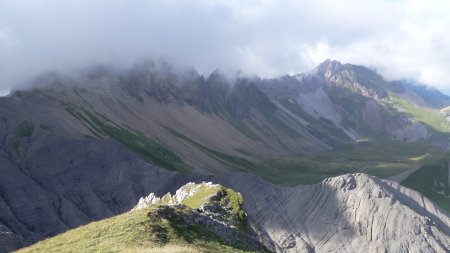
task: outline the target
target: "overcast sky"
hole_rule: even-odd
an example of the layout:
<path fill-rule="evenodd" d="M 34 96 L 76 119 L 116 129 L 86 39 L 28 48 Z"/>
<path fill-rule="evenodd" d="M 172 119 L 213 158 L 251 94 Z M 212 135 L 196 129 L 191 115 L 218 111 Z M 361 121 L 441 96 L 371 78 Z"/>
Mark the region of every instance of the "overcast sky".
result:
<path fill-rule="evenodd" d="M 8 90 L 15 85 L 47 70 L 70 70 L 93 64 L 102 63 L 126 66 L 147 57 L 166 57 L 173 61 L 194 66 L 204 75 L 216 68 L 232 71 L 241 70 L 246 73 L 267 77 L 307 71 L 328 58 L 375 68 L 388 79 L 413 79 L 446 90 L 450 90 L 450 0 L 308 0 L 210 0 L 0 0 L 0 91 Z"/>

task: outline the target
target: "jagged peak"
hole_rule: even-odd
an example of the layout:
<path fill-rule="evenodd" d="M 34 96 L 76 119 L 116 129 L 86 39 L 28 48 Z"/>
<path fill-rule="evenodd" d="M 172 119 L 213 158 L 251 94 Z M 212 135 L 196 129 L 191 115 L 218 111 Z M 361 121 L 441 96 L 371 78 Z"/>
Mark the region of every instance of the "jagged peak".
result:
<path fill-rule="evenodd" d="M 350 70 L 356 72 L 363 72 L 370 73 L 376 75 L 378 75 L 376 71 L 376 70 L 360 65 L 356 65 L 349 63 L 342 64 L 340 61 L 327 59 L 316 67 L 315 70 L 321 73 L 327 73 L 325 72 L 329 71 L 332 73 L 337 73 L 343 70 Z"/>
<path fill-rule="evenodd" d="M 218 184 L 214 184 L 211 182 L 204 182 L 197 184 L 198 183 L 189 182 L 181 187 L 176 191 L 174 195 L 168 193 L 161 197 L 157 197 L 155 193 L 151 193 L 145 197 L 141 197 L 138 203 L 132 210 L 139 210 L 155 204 L 164 204 L 171 205 L 190 204 L 190 200 L 197 199 L 195 205 L 200 205 L 205 204 L 208 200 L 208 198 L 212 196 L 224 188 L 224 187 Z"/>
<path fill-rule="evenodd" d="M 343 64 L 340 62 L 336 60 L 326 59 L 325 61 L 320 64 L 316 67 L 322 70 L 333 70 L 337 71 L 342 68 Z"/>
<path fill-rule="evenodd" d="M 207 78 L 206 79 L 206 83 L 213 84 L 217 84 L 215 83 L 230 85 L 230 87 L 232 82 L 230 79 L 221 69 L 217 68 L 212 72 L 211 72 Z"/>
<path fill-rule="evenodd" d="M 331 76 L 333 76 L 339 73 L 343 70 L 345 69 L 349 70 L 354 65 L 348 64 L 342 64 L 340 61 L 327 59 L 316 67 L 312 72 L 313 74 L 317 74 L 326 78 L 327 79 Z"/>

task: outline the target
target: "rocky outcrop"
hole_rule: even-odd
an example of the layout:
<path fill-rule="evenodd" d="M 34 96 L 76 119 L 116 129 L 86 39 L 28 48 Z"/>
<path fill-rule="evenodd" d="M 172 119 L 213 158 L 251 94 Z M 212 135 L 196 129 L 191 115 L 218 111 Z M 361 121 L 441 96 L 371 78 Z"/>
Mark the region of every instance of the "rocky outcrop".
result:
<path fill-rule="evenodd" d="M 150 213 L 154 218 L 161 219 L 172 219 L 176 216 L 187 226 L 195 226 L 208 231 L 219 237 L 223 240 L 234 245 L 238 244 L 247 245 L 254 250 L 262 250 L 261 245 L 252 235 L 247 233 L 252 231 L 245 229 L 245 213 L 242 208 L 243 201 L 241 194 L 229 189 L 225 189 L 223 186 L 209 182 L 203 182 L 198 184 L 190 182 L 177 190 L 174 194 L 168 193 L 161 197 L 157 197 L 154 193 L 140 199 L 138 203 L 131 211 L 146 209 L 156 208 L 156 211 Z"/>
<path fill-rule="evenodd" d="M 221 189 L 221 186 L 217 184 L 213 184 L 212 182 L 204 182 L 197 184 L 192 182 L 188 182 L 188 183 L 184 185 L 177 190 L 173 196 L 170 192 L 161 197 L 157 197 L 155 193 L 151 192 L 148 196 L 142 197 L 139 200 L 138 205 L 134 206 L 132 210 L 139 210 L 155 204 L 179 205 L 183 203 L 187 199 L 193 197 L 198 193 L 206 190 L 211 191 L 210 196 L 206 196 L 205 202 L 207 202 L 208 198 L 216 196 L 218 191 Z"/>
<path fill-rule="evenodd" d="M 221 185 L 210 182 L 204 182 L 197 184 L 192 182 L 191 181 L 177 190 L 173 196 L 170 192 L 161 197 L 157 197 L 154 192 L 145 197 L 142 197 L 132 211 L 143 209 L 153 205 L 166 206 L 176 206 L 185 205 L 198 211 L 203 216 L 210 220 L 228 227 L 243 227 L 244 218 L 245 214 L 242 208 L 242 197 L 240 193 L 237 193 L 230 189 L 226 189 Z"/>
<path fill-rule="evenodd" d="M 270 249 L 277 252 L 447 252 L 450 247 L 450 218 L 448 214 L 419 193 L 401 186 L 397 183 L 380 179 L 363 174 L 350 174 L 327 179 L 319 184 L 289 188 L 274 186 L 249 176 L 227 177 L 222 179 L 224 184 L 244 193 L 245 207 L 249 220 L 253 225 L 263 243 Z"/>

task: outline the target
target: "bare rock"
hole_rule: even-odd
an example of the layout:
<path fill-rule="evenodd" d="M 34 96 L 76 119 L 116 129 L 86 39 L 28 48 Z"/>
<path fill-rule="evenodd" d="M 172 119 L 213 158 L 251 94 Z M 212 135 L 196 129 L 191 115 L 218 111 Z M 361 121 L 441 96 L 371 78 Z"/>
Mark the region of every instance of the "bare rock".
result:
<path fill-rule="evenodd" d="M 350 174 L 327 179 L 318 184 L 291 188 L 275 186 L 249 176 L 239 176 L 232 179 L 226 178 L 224 184 L 244 193 L 245 207 L 248 217 L 260 239 L 269 249 L 278 252 L 447 252 L 450 247 L 450 218 L 448 214 L 422 195 L 412 190 L 401 186 L 397 183 L 362 174 Z"/>

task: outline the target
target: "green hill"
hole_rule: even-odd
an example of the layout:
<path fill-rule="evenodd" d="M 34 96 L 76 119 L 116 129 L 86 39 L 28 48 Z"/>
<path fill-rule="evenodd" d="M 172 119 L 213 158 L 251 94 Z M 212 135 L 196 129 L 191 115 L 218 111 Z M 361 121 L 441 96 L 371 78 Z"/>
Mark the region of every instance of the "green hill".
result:
<path fill-rule="evenodd" d="M 18 251 L 19 252 L 143 252 L 265 252 L 262 246 L 246 232 L 245 221 L 245 215 L 241 206 L 243 200 L 240 194 L 219 185 L 197 184 L 190 184 L 183 186 L 173 197 L 169 194 L 157 199 L 157 203 L 141 206 L 129 212 L 110 218 L 82 226 Z M 181 198 L 180 203 L 176 200 Z"/>

